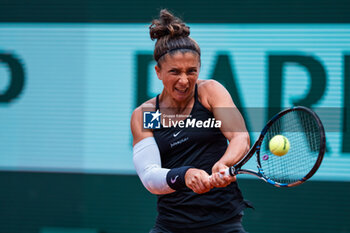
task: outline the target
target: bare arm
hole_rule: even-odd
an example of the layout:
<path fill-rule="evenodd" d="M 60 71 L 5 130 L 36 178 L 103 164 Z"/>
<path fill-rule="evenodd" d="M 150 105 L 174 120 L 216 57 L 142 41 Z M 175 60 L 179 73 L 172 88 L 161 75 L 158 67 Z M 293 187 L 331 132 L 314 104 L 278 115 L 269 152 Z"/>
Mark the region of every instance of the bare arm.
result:
<path fill-rule="evenodd" d="M 130 124 L 131 129 L 133 137 L 133 146 L 139 142 L 143 139 L 149 137 L 153 137 L 153 134 L 151 130 L 149 129 L 143 129 L 142 114 L 142 106 L 141 106 L 137 108 L 136 108 L 132 114 Z M 149 105 L 149 107 L 152 107 L 152 105 Z"/>
<path fill-rule="evenodd" d="M 220 120 L 222 122 L 221 129 L 222 132 L 229 142 L 227 149 L 219 161 L 213 166 L 212 171 L 213 174 L 212 185 L 216 187 L 224 187 L 233 181 L 235 181 L 235 177 L 227 177 L 221 178 L 216 174 L 219 172 L 223 173 L 226 168 L 235 164 L 240 161 L 249 150 L 250 142 L 249 135 L 247 131 L 243 117 L 233 102 L 231 97 L 227 90 L 219 83 L 215 81 L 208 81 L 211 82 L 207 85 L 209 95 L 207 99 L 216 120 Z"/>

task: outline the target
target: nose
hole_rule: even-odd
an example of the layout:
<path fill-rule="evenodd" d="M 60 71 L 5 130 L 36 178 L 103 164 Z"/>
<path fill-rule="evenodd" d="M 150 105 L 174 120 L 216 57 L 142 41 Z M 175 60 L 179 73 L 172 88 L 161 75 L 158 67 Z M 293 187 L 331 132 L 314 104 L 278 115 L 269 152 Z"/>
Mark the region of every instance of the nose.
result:
<path fill-rule="evenodd" d="M 183 85 L 187 85 L 189 81 L 188 80 L 188 76 L 187 78 L 186 74 L 182 74 L 179 79 L 178 82 L 179 84 Z"/>

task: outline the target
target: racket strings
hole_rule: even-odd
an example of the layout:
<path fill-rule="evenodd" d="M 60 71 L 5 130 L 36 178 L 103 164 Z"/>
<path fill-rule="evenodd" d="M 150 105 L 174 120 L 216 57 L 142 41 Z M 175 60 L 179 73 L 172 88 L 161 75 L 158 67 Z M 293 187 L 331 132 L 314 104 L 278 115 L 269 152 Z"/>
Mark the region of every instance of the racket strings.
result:
<path fill-rule="evenodd" d="M 314 118 L 310 113 L 302 111 L 292 111 L 283 116 L 271 125 L 264 138 L 260 152 L 260 164 L 265 176 L 279 183 L 285 183 L 287 184 L 296 182 L 305 177 L 313 167 L 317 160 L 320 146 L 320 136 L 318 124 Z M 275 135 L 283 135 L 289 140 L 290 146 L 289 152 L 285 155 L 281 156 L 274 155 L 269 149 L 269 142 Z"/>

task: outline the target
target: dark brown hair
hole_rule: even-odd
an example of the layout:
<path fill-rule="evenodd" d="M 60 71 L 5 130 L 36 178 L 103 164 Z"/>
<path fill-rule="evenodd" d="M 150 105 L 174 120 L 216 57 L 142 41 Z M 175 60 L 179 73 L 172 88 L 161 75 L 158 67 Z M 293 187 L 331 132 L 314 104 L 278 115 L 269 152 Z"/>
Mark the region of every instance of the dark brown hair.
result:
<path fill-rule="evenodd" d="M 160 68 L 160 62 L 165 54 L 173 54 L 178 51 L 185 53 L 186 52 L 191 52 L 195 53 L 200 56 L 201 53 L 198 44 L 194 40 L 189 37 L 190 33 L 190 28 L 180 19 L 176 17 L 167 10 L 164 9 L 160 11 L 159 19 L 154 19 L 149 27 L 150 31 L 150 36 L 152 40 L 157 40 L 154 50 L 154 58 Z"/>

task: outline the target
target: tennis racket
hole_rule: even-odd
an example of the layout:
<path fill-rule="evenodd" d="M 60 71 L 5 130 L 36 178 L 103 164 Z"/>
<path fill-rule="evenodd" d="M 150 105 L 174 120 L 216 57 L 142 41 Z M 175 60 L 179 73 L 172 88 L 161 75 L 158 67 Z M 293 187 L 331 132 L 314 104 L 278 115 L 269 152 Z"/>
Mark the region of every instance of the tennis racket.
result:
<path fill-rule="evenodd" d="M 274 116 L 267 124 L 261 132 L 260 136 L 249 151 L 242 160 L 235 165 L 227 169 L 224 175 L 251 174 L 277 187 L 293 187 L 301 184 L 313 176 L 320 166 L 325 152 L 325 135 L 324 128 L 321 121 L 315 112 L 306 107 L 298 106 L 282 111 Z M 290 146 L 288 153 L 282 156 L 278 156 L 272 153 L 269 148 L 269 142 L 275 135 L 282 135 L 289 140 Z M 257 161 L 257 171 L 241 168 L 255 153 Z"/>

